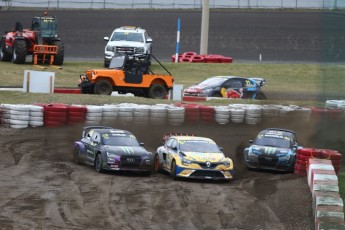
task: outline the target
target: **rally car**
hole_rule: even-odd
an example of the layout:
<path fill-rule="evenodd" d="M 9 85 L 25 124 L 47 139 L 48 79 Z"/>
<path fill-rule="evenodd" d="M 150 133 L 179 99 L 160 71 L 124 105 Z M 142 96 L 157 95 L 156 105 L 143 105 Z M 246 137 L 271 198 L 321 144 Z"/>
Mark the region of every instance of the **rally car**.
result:
<path fill-rule="evenodd" d="M 96 172 L 102 172 L 106 170 L 119 171 L 117 170 L 136 171 L 140 171 L 144 173 L 151 173 L 153 168 L 153 154 L 144 148 L 143 143 L 139 143 L 135 136 L 129 131 L 103 126 L 87 126 L 83 128 L 81 140 L 74 143 L 74 152 L 73 159 L 75 163 L 85 163 L 95 167 Z"/>
<path fill-rule="evenodd" d="M 233 98 L 254 99 L 263 100 L 267 98 L 261 89 L 266 83 L 266 79 L 255 77 L 251 78 L 247 78 L 234 76 L 214 76 L 208 78 L 200 83 L 193 85 L 185 89 L 183 93 L 184 96 L 203 97 L 216 97 Z"/>
<path fill-rule="evenodd" d="M 244 156 L 245 162 L 248 168 L 253 168 L 273 170 L 282 171 L 293 171 L 296 158 L 297 149 L 302 147 L 298 146 L 296 134 L 295 132 L 290 130 L 285 129 L 271 128 L 261 130 L 253 142 L 253 140 L 248 141 L 251 145 L 244 150 Z"/>
<path fill-rule="evenodd" d="M 154 160 L 154 166 L 156 172 L 163 170 L 169 173 L 174 180 L 180 177 L 189 178 L 223 180 L 229 180 L 233 178 L 233 161 L 224 155 L 221 148 L 212 140 L 208 138 L 195 136 L 187 134 L 178 134 L 168 134 L 164 136 L 163 141 L 164 145 L 158 148 Z"/>

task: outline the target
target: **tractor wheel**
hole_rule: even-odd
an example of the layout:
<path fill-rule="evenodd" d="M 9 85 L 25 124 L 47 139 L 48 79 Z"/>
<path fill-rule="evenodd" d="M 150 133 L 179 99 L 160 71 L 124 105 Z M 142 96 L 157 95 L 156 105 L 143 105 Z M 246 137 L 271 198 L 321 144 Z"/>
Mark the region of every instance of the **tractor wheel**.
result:
<path fill-rule="evenodd" d="M 94 88 L 94 92 L 95 94 L 104 95 L 111 95 L 112 91 L 112 87 L 111 83 L 107 80 L 100 80 L 96 82 Z"/>
<path fill-rule="evenodd" d="M 167 94 L 167 90 L 166 89 L 163 85 L 158 84 L 154 84 L 156 85 L 153 85 L 149 88 L 148 95 L 149 98 L 158 99 L 165 99 Z"/>
<path fill-rule="evenodd" d="M 11 61 L 12 57 L 9 53 L 5 52 L 5 40 L 3 37 L 0 42 L 0 60 L 6 62 L 7 62 Z"/>
<path fill-rule="evenodd" d="M 58 47 L 58 51 L 54 58 L 54 60 L 53 64 L 56 65 L 62 65 L 64 60 L 64 44 L 60 41 L 52 41 L 51 45 L 56 46 Z"/>
<path fill-rule="evenodd" d="M 24 40 L 16 40 L 14 43 L 13 49 L 13 53 L 12 62 L 16 64 L 24 64 L 26 59 L 27 52 L 27 48 L 26 43 Z"/>

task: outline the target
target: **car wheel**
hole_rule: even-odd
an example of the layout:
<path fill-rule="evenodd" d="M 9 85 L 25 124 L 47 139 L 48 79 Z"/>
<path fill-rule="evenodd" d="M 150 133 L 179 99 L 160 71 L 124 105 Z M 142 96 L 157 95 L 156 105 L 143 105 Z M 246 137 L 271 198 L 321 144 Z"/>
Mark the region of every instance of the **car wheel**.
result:
<path fill-rule="evenodd" d="M 23 40 L 17 40 L 14 42 L 13 51 L 12 62 L 16 64 L 24 64 L 26 59 L 27 51 L 26 42 Z"/>
<path fill-rule="evenodd" d="M 97 154 L 94 165 L 95 165 L 95 169 L 97 173 L 101 173 L 103 172 L 102 165 L 102 158 L 101 154 Z"/>
<path fill-rule="evenodd" d="M 149 88 L 148 95 L 149 98 L 158 99 L 165 99 L 167 94 L 167 90 L 166 89 L 163 85 L 158 84 L 154 84 L 156 85 L 153 85 Z"/>
<path fill-rule="evenodd" d="M 158 173 L 160 169 L 159 162 L 159 157 L 157 153 L 154 157 L 154 172 L 157 173 Z"/>
<path fill-rule="evenodd" d="M 112 87 L 111 83 L 107 80 L 100 80 L 95 83 L 94 90 L 95 94 L 102 95 L 111 95 L 112 91 Z"/>
<path fill-rule="evenodd" d="M 170 173 L 172 178 L 174 179 L 172 180 L 177 180 L 176 171 L 176 163 L 174 159 L 171 165 Z"/>
<path fill-rule="evenodd" d="M 79 164 L 80 164 L 80 156 L 79 158 L 80 153 L 80 149 L 77 147 L 75 147 L 74 150 L 73 155 L 73 159 L 74 163 Z"/>
<path fill-rule="evenodd" d="M 219 92 L 216 92 L 212 93 L 211 97 L 222 97 L 222 96 Z"/>
<path fill-rule="evenodd" d="M 266 100 L 267 99 L 266 95 L 262 92 L 259 92 L 256 96 L 256 98 L 254 99 L 261 100 Z"/>

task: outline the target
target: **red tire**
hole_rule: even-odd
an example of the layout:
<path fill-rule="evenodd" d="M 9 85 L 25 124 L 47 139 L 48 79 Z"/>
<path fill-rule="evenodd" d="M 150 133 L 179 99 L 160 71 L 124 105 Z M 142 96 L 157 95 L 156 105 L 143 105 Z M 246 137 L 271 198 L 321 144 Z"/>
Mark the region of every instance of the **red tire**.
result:
<path fill-rule="evenodd" d="M 294 174 L 302 176 L 307 176 L 307 174 L 306 170 L 294 170 Z"/>
<path fill-rule="evenodd" d="M 172 55 L 171 59 L 173 63 L 175 62 L 176 54 Z M 183 54 L 178 54 L 178 62 L 180 62 L 180 60 L 183 56 Z"/>
<path fill-rule="evenodd" d="M 298 149 L 298 154 L 306 156 L 309 156 L 315 158 L 321 158 L 322 154 L 320 150 L 312 148 L 300 148 L 302 149 Z"/>
<path fill-rule="evenodd" d="M 295 164 L 294 168 L 295 172 L 296 170 L 299 171 L 306 171 L 307 169 L 308 168 L 304 165 Z"/>
<path fill-rule="evenodd" d="M 67 109 L 68 112 L 82 112 L 86 113 L 87 111 L 87 110 L 86 106 L 68 106 Z"/>
<path fill-rule="evenodd" d="M 300 155 L 302 154 L 298 154 L 296 155 L 297 159 L 302 161 L 307 162 L 310 157 L 311 156 Z"/>
<path fill-rule="evenodd" d="M 297 159 L 296 161 L 296 165 L 305 166 L 306 168 L 307 164 L 308 161 L 301 160 Z"/>
<path fill-rule="evenodd" d="M 47 111 L 63 112 L 66 112 L 67 110 L 67 106 L 65 104 L 55 103 L 53 104 L 49 104 L 44 106 L 44 110 Z"/>
<path fill-rule="evenodd" d="M 234 60 L 230 57 L 222 57 L 220 60 L 221 63 L 232 63 L 233 61 Z"/>
<path fill-rule="evenodd" d="M 44 121 L 44 126 L 46 127 L 50 127 L 52 128 L 57 127 L 61 127 L 65 125 L 65 123 L 63 123 L 55 121 Z"/>
<path fill-rule="evenodd" d="M 184 52 L 183 55 L 183 57 L 192 57 L 198 54 L 195 52 Z"/>
<path fill-rule="evenodd" d="M 192 62 L 195 63 L 202 63 L 206 60 L 205 59 L 203 56 L 199 55 L 194 55 L 196 56 L 192 56 Z"/>
<path fill-rule="evenodd" d="M 207 55 L 206 57 L 205 55 L 204 61 L 205 59 L 205 63 L 219 63 L 221 62 L 221 58 L 224 56 L 218 55 Z"/>
<path fill-rule="evenodd" d="M 180 57 L 180 62 L 184 62 L 191 63 L 192 62 L 192 58 L 188 57 L 182 57 L 181 59 Z"/>
<path fill-rule="evenodd" d="M 340 161 L 342 158 L 342 156 L 338 151 L 334 150 L 325 149 L 321 149 L 322 157 L 324 159 L 336 160 Z"/>
<path fill-rule="evenodd" d="M 77 112 L 69 111 L 67 114 L 67 116 L 68 118 L 73 117 L 85 117 L 86 116 L 86 112 Z"/>

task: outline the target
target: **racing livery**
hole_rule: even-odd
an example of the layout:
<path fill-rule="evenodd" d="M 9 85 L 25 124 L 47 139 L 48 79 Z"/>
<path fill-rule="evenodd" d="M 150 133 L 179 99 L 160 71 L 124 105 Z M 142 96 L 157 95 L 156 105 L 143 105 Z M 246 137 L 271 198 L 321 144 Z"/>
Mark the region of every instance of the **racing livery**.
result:
<path fill-rule="evenodd" d="M 260 131 L 254 141 L 250 139 L 249 143 L 252 144 L 244 150 L 244 156 L 245 162 L 248 168 L 254 168 L 274 170 L 281 171 L 293 171 L 296 158 L 297 149 L 302 147 L 298 147 L 296 133 L 290 130 L 273 128 L 268 128 Z"/>
<path fill-rule="evenodd" d="M 233 164 L 232 160 L 224 155 L 221 148 L 212 140 L 208 138 L 181 134 L 167 134 L 163 140 L 164 145 L 158 148 L 154 160 L 155 171 L 163 170 L 169 172 L 173 179 L 180 177 L 188 178 L 229 180 L 233 178 Z"/>
<path fill-rule="evenodd" d="M 96 172 L 102 172 L 105 170 L 114 170 L 139 171 L 148 173 L 148 174 L 152 172 L 152 163 L 153 157 L 152 153 L 143 148 L 144 143 L 139 143 L 135 136 L 129 131 L 102 126 L 87 126 L 84 127 L 81 140 L 74 143 L 74 154 L 73 159 L 75 163 L 86 163 L 95 167 Z"/>

